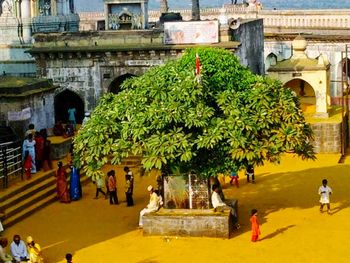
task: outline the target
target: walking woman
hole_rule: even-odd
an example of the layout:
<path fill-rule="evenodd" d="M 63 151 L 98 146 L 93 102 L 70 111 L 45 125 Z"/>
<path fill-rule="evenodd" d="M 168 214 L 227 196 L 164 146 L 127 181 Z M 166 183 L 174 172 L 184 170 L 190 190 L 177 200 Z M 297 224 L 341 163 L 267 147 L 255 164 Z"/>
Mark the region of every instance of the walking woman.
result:
<path fill-rule="evenodd" d="M 61 203 L 69 203 L 70 201 L 68 189 L 68 186 L 66 176 L 66 172 L 64 167 L 63 169 L 63 165 L 62 162 L 58 162 L 58 169 L 56 174 L 57 182 L 57 195 Z"/>

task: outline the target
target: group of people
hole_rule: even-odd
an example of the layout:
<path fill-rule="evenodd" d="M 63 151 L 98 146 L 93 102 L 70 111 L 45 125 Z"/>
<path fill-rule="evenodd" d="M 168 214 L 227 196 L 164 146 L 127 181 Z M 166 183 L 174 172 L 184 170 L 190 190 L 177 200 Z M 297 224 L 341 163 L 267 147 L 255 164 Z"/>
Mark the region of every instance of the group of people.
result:
<path fill-rule="evenodd" d="M 105 196 L 105 200 L 109 194 L 109 201 L 111 205 L 115 204 L 119 204 L 117 192 L 117 182 L 114 170 L 110 170 L 107 174 L 107 176 L 105 182 L 102 178 L 98 178 L 95 183 L 96 185 L 96 194 L 94 199 L 98 199 L 99 193 L 103 194 Z M 134 205 L 133 197 L 134 181 L 134 177 L 132 172 L 128 166 L 124 166 L 125 178 L 125 193 L 127 205 L 129 207 Z M 104 184 L 106 184 L 107 189 L 107 193 L 103 191 Z"/>
<path fill-rule="evenodd" d="M 40 245 L 34 241 L 34 240 L 31 236 L 27 236 L 26 243 L 22 240 L 20 236 L 16 234 L 13 238 L 13 240 L 10 245 L 10 253 L 7 253 L 5 248 L 7 248 L 8 242 L 7 238 L 0 238 L 0 258 L 1 262 L 8 263 L 17 263 L 21 262 L 36 263 L 43 263 L 44 261 L 43 259 Z"/>
<path fill-rule="evenodd" d="M 50 156 L 51 148 L 51 141 L 47 139 L 47 133 L 46 129 L 41 129 L 40 132 L 35 130 L 34 124 L 30 124 L 25 134 L 27 136 L 23 142 L 22 152 L 23 160 L 23 168 L 25 173 L 26 179 L 30 179 L 32 174 L 34 174 L 38 171 L 42 169 L 45 171 L 52 169 L 51 154 Z"/>
<path fill-rule="evenodd" d="M 224 202 L 222 197 L 223 195 L 222 190 L 219 184 L 214 184 L 212 187 L 212 194 L 211 199 L 212 205 L 215 211 L 221 211 L 228 210 L 231 212 L 234 225 L 239 229 L 239 225 L 237 222 L 237 215 L 234 207 L 230 204 Z M 332 189 L 328 185 L 328 180 L 323 178 L 322 183 L 323 184 L 319 187 L 318 192 L 320 196 L 320 210 L 321 214 L 325 205 L 327 208 L 327 213 L 331 215 L 330 204 L 330 196 L 332 193 Z M 252 209 L 250 217 L 251 227 L 251 241 L 256 243 L 259 239 L 259 235 L 261 234 L 260 227 L 258 219 L 258 209 Z M 249 176 L 248 179 L 249 181 Z"/>
<path fill-rule="evenodd" d="M 56 173 L 57 189 L 57 196 L 60 202 L 64 203 L 68 203 L 72 200 L 79 200 L 82 196 L 82 189 L 80 181 L 80 177 L 78 169 L 74 166 L 70 164 L 71 174 L 70 181 L 70 185 L 68 186 L 66 167 L 65 166 L 64 167 L 62 162 L 57 162 L 58 168 Z"/>
<path fill-rule="evenodd" d="M 255 183 L 255 179 L 254 166 L 252 165 L 247 165 L 246 168 L 245 173 L 247 180 L 248 183 L 252 182 L 253 184 Z M 233 170 L 230 175 L 230 185 L 232 185 L 234 181 L 234 183 L 237 188 L 239 187 L 239 178 L 237 170 Z"/>

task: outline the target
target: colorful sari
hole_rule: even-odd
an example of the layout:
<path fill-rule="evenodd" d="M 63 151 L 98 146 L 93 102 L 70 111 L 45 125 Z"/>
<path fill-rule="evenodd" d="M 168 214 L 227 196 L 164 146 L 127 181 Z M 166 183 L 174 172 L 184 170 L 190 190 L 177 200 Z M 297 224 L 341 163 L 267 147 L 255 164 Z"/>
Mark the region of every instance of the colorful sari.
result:
<path fill-rule="evenodd" d="M 61 202 L 65 203 L 69 203 L 70 201 L 68 189 L 68 185 L 66 177 L 66 173 L 64 169 L 65 168 L 59 168 L 57 171 L 57 176 L 56 174 L 57 180 L 57 195 L 60 201 Z"/>
<path fill-rule="evenodd" d="M 72 166 L 70 182 L 70 192 L 71 200 L 78 200 L 81 198 L 82 194 L 81 184 L 80 181 L 80 177 L 78 169 L 73 166 Z"/>

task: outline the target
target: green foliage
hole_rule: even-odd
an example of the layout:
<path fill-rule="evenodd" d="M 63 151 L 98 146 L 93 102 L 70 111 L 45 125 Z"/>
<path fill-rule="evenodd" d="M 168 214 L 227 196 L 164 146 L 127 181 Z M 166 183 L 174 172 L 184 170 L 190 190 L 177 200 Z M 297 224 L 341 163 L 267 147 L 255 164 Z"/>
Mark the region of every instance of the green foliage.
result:
<path fill-rule="evenodd" d="M 114 164 L 120 163 L 121 159 L 131 154 L 142 156 L 142 163 L 145 169 L 156 168 L 166 170 L 175 167 L 182 171 L 193 171 L 204 176 L 210 176 L 221 172 L 225 173 L 237 168 L 242 168 L 248 164 L 261 165 L 266 161 L 279 162 L 282 153 L 293 152 L 304 158 L 315 158 L 311 143 L 312 133 L 310 126 L 306 124 L 296 96 L 291 90 L 283 87 L 280 82 L 256 75 L 240 65 L 239 60 L 230 52 L 222 49 L 206 48 L 188 49 L 181 58 L 150 70 L 142 76 L 126 80 L 123 85 L 121 92 L 116 95 L 108 94 L 102 97 L 91 118 L 75 138 L 75 151 L 78 162 L 89 176 L 99 176 L 99 169 L 110 160 Z M 195 56 L 198 52 L 201 63 L 201 81 L 195 75 Z"/>

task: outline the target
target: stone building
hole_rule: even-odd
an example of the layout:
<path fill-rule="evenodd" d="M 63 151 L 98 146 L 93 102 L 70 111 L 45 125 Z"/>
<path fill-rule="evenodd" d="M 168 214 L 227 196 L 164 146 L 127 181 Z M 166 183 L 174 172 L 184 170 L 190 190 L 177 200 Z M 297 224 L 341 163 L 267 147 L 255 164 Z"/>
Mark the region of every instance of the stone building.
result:
<path fill-rule="evenodd" d="M 64 34 L 36 34 L 34 46 L 29 52 L 35 57 L 40 77 L 52 79 L 54 84 L 59 87 L 55 90 L 55 108 L 56 120 L 65 120 L 65 111 L 59 106 L 68 103 L 74 104 L 78 112 L 78 121 L 82 120 L 84 111 L 90 111 L 94 109 L 102 95 L 108 92 L 118 92 L 123 81 L 129 77 L 141 75 L 153 66 L 162 64 L 181 55 L 185 49 L 196 46 L 196 44 L 165 44 L 164 30 L 156 29 L 144 30 L 115 30 L 95 31 Z M 208 43 L 204 45 L 219 47 L 231 50 L 239 56 L 243 65 L 250 67 L 252 71 L 258 74 L 264 74 L 263 55 L 263 27 L 262 20 L 248 20 L 242 22 L 239 28 L 232 30 L 226 25 L 217 26 L 219 37 L 217 43 Z"/>
<path fill-rule="evenodd" d="M 79 30 L 79 18 L 75 11 L 74 4 L 74 0 L 24 0 L 20 1 L 16 0 L 0 0 L 0 73 L 4 72 L 8 75 L 25 76 L 36 76 L 36 67 L 34 59 L 26 51 L 31 48 L 33 40 L 32 35 L 39 32 L 74 32 Z"/>
<path fill-rule="evenodd" d="M 52 83 L 52 81 L 45 79 L 37 79 L 24 77 L 20 78 L 12 76 L 0 76 L 0 125 L 4 125 L 6 124 L 12 127 L 20 137 L 24 135 L 24 131 L 30 123 L 35 123 L 37 129 L 39 129 L 53 126 L 54 115 L 52 106 L 54 102 L 54 96 L 53 92 L 56 87 Z"/>
<path fill-rule="evenodd" d="M 48 128 L 53 126 L 54 120 L 53 103 L 54 105 L 54 86 L 46 80 L 38 80 L 36 63 L 33 57 L 27 51 L 33 46 L 33 34 L 40 33 L 75 32 L 79 30 L 79 18 L 75 11 L 74 0 L 0 0 L 0 74 L 3 75 L 1 86 L 9 84 L 10 86 L 2 87 L 0 93 L 1 106 L 0 107 L 0 122 L 11 125 L 15 127 L 19 135 L 26 129 L 28 123 L 34 123 L 37 128 Z M 24 112 L 26 119 L 14 121 L 8 113 L 11 112 L 15 115 Z M 21 83 L 14 87 L 14 83 Z M 8 93 L 10 87 L 12 91 Z M 22 125 L 22 128 L 17 128 Z"/>

